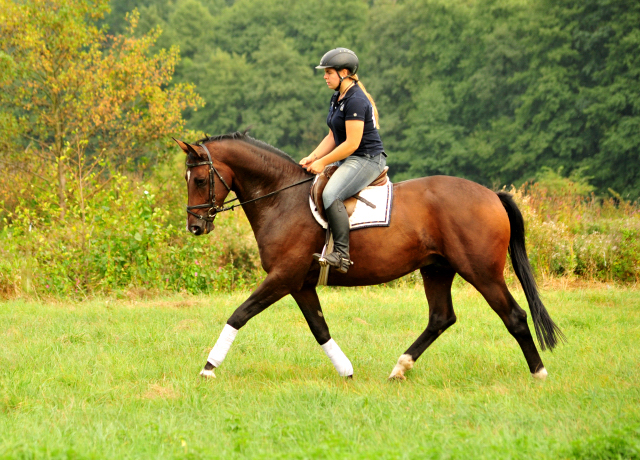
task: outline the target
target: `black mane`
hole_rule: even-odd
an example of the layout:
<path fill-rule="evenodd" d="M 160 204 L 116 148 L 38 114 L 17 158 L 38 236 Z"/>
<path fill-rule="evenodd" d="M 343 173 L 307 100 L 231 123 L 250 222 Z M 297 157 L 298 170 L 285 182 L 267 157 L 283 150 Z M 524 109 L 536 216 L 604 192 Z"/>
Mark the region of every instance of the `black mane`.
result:
<path fill-rule="evenodd" d="M 289 155 L 283 151 L 263 141 L 254 138 L 250 136 L 245 132 L 236 131 L 236 132 L 213 136 L 207 136 L 197 141 L 197 145 L 206 142 L 211 142 L 225 140 L 240 140 L 275 154 L 280 157 L 297 165 L 298 163 Z"/>

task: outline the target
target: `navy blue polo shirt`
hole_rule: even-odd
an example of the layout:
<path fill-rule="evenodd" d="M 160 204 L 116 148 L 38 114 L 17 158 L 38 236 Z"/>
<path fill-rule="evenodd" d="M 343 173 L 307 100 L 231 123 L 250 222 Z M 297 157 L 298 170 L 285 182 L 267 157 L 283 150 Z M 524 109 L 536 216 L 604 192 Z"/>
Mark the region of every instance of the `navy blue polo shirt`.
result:
<path fill-rule="evenodd" d="M 346 132 L 345 121 L 350 120 L 359 120 L 364 121 L 364 129 L 362 139 L 359 146 L 351 155 L 364 156 L 365 153 L 372 157 L 384 153 L 383 145 L 378 131 L 375 126 L 376 125 L 374 115 L 373 106 L 361 88 L 356 84 L 349 89 L 343 99 L 338 102 L 339 92 L 335 92 L 331 99 L 329 113 L 327 119 L 327 123 L 333 134 L 336 147 L 346 141 Z"/>

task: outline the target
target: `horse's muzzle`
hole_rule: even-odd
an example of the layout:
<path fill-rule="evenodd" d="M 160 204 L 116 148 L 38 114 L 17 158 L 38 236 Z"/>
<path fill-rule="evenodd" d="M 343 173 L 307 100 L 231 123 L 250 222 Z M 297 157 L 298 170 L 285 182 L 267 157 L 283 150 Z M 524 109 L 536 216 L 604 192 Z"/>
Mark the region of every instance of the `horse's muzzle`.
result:
<path fill-rule="evenodd" d="M 213 230 L 214 226 L 213 222 L 203 222 L 199 221 L 189 225 L 189 231 L 196 236 L 198 236 L 209 233 Z"/>

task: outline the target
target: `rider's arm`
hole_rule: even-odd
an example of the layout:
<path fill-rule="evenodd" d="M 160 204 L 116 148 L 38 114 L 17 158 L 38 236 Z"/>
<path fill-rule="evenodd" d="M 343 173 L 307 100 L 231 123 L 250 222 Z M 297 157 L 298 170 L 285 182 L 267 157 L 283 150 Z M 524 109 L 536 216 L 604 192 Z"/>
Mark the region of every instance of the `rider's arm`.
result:
<path fill-rule="evenodd" d="M 346 136 L 346 140 L 329 153 L 323 156 L 317 161 L 322 165 L 322 169 L 326 166 L 332 163 L 346 158 L 352 154 L 359 146 L 362 139 L 364 128 L 364 121 L 360 120 L 348 120 L 345 122 Z"/>
<path fill-rule="evenodd" d="M 333 151 L 335 147 L 335 143 L 333 135 L 331 131 L 329 131 L 328 135 L 324 138 L 316 148 L 310 155 L 302 159 L 299 163 L 303 166 L 306 166 L 323 157 Z"/>

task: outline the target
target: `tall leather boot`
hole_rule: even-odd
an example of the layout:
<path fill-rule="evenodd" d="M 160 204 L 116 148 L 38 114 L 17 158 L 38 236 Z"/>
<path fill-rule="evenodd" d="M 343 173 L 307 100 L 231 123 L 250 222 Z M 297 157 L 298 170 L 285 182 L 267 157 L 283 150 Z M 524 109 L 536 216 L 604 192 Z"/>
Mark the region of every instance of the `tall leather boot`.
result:
<path fill-rule="evenodd" d="M 349 233 L 350 229 L 349 220 L 346 209 L 342 201 L 336 199 L 330 207 L 325 210 L 330 229 L 333 235 L 334 243 L 334 251 L 324 257 L 330 266 L 335 268 L 341 273 L 347 273 L 349 268 L 353 263 L 349 257 Z M 319 261 L 321 254 L 313 254 L 314 258 Z"/>

